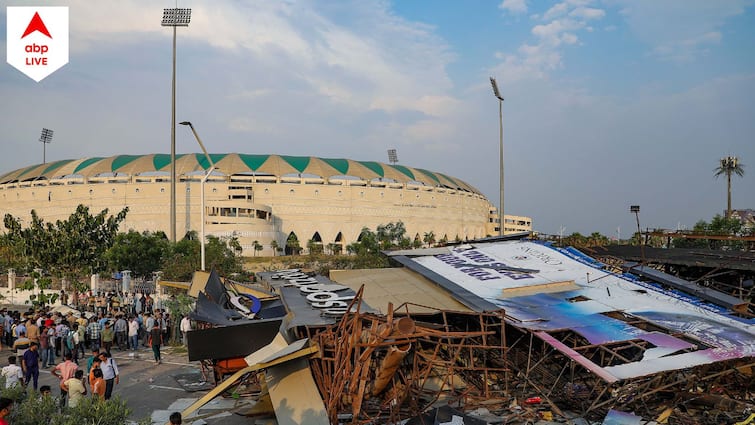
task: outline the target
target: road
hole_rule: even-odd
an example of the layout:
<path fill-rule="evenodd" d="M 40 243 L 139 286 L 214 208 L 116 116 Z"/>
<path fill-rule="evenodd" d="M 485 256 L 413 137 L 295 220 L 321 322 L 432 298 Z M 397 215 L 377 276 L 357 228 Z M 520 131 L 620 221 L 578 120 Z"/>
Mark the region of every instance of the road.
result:
<path fill-rule="evenodd" d="M 180 411 L 207 393 L 208 389 L 190 392 L 183 389 L 176 378 L 189 378 L 195 382 L 202 382 L 200 367 L 198 362 L 188 362 L 185 349 L 180 348 L 165 347 L 162 352 L 164 357 L 161 365 L 155 365 L 151 349 L 141 348 L 137 352 L 113 350 L 112 352 L 120 371 L 120 383 L 114 388 L 114 396 L 119 396 L 126 401 L 132 412 L 129 419 L 136 421 L 150 416 L 155 424 L 165 424 L 170 413 L 174 411 Z M 236 399 L 219 397 L 196 414 L 200 419 L 184 418 L 184 424 L 203 425 L 245 425 L 254 424 L 255 420 L 228 412 L 236 406 L 245 405 L 251 401 L 245 398 Z M 50 369 L 40 370 L 39 385 L 51 385 L 54 396 L 59 394 L 59 380 L 50 374 Z M 0 354 L 0 362 L 5 366 L 7 357 L 14 353 L 4 346 Z M 79 362 L 82 368 L 86 368 L 86 360 Z"/>

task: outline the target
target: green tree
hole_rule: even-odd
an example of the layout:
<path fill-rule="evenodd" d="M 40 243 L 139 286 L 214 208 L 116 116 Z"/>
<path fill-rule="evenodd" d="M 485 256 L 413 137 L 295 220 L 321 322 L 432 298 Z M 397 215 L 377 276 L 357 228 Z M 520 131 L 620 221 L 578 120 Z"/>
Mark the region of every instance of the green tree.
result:
<path fill-rule="evenodd" d="M 714 176 L 717 177 L 721 175 L 726 175 L 727 179 L 727 203 L 726 218 L 731 218 L 732 211 L 731 194 L 731 175 L 734 174 L 741 177 L 744 175 L 744 164 L 740 163 L 737 157 L 733 156 L 729 156 L 721 159 L 719 165 L 714 171 Z"/>
<path fill-rule="evenodd" d="M 238 256 L 242 253 L 243 249 L 237 236 L 234 235 L 229 239 L 228 244 L 231 248 L 233 250 L 234 254 Z M 255 253 L 256 251 L 256 247 L 259 243 L 255 239 L 254 243 L 255 247 Z"/>
<path fill-rule="evenodd" d="M 307 243 L 307 248 L 310 255 L 314 255 L 321 254 L 323 251 L 323 247 L 322 243 L 317 241 L 313 239 L 310 239 Z"/>
<path fill-rule="evenodd" d="M 170 315 L 175 325 L 171 327 L 172 331 L 172 335 L 169 336 L 172 343 L 179 343 L 181 336 L 180 327 L 178 324 L 185 314 L 190 313 L 194 307 L 195 299 L 182 292 L 171 295 L 164 303 L 167 309 L 170 313 Z"/>
<path fill-rule="evenodd" d="M 746 233 L 740 220 L 736 218 L 727 218 L 717 214 L 709 223 L 703 220 L 698 221 L 693 227 L 692 233 L 699 236 L 710 235 L 722 236 L 720 235 L 740 236 Z M 676 238 L 673 242 L 673 246 L 677 248 L 727 249 L 730 250 L 739 250 L 744 249 L 745 245 L 742 241 L 724 240 L 719 240 L 700 238 L 690 239 Z"/>
<path fill-rule="evenodd" d="M 272 240 L 270 244 L 270 246 L 273 252 L 273 255 L 274 257 L 279 249 L 279 245 L 277 241 L 278 240 Z"/>
<path fill-rule="evenodd" d="M 399 246 L 400 241 L 405 237 L 406 231 L 404 223 L 400 221 L 393 223 L 393 222 L 377 226 L 375 235 L 380 246 L 380 249 L 384 250 L 393 249 Z"/>
<path fill-rule="evenodd" d="M 287 249 L 294 255 L 298 255 L 301 251 L 301 247 L 297 236 L 293 233 L 291 233 L 287 239 L 286 244 Z"/>
<path fill-rule="evenodd" d="M 254 241 L 253 242 L 253 246 L 254 256 L 256 256 L 258 252 L 263 250 L 263 245 L 261 244 L 256 240 Z"/>
<path fill-rule="evenodd" d="M 423 239 L 424 243 L 429 247 L 433 246 L 434 245 L 436 241 L 436 237 L 433 231 L 432 231 L 425 233 Z"/>
<path fill-rule="evenodd" d="M 80 278 L 92 273 L 105 271 L 107 266 L 105 252 L 113 245 L 120 224 L 126 217 L 129 208 L 125 208 L 115 215 L 108 215 L 107 208 L 95 215 L 90 214 L 88 207 L 80 204 L 67 220 L 59 220 L 54 223 L 45 223 L 33 209 L 31 213 L 31 220 L 28 227 L 22 228 L 20 220 L 7 213 L 3 219 L 13 251 L 23 257 L 24 268 L 28 271 L 39 268 L 47 271 L 54 276 L 66 278 L 68 282 L 73 283 L 75 290 Z"/>
<path fill-rule="evenodd" d="M 329 252 L 334 255 L 338 255 L 341 254 L 342 246 L 341 244 L 337 243 L 329 243 L 327 246 Z"/>
<path fill-rule="evenodd" d="M 189 280 L 195 271 L 201 268 L 201 248 L 199 240 L 197 240 L 195 232 L 189 232 L 183 239 L 170 246 L 162 265 L 163 277 L 169 280 Z M 205 261 L 207 270 L 216 269 L 220 275 L 224 276 L 242 272 L 242 259 L 236 256 L 234 251 L 230 244 L 228 239 L 223 239 L 213 236 L 208 236 L 205 245 Z"/>
<path fill-rule="evenodd" d="M 165 256 L 169 252 L 170 243 L 164 233 L 160 231 L 156 232 L 145 231 L 141 233 L 130 229 L 127 233 L 120 233 L 115 237 L 115 241 L 105 254 L 111 271 L 131 270 L 135 277 L 149 278 L 153 272 L 160 270 Z"/>

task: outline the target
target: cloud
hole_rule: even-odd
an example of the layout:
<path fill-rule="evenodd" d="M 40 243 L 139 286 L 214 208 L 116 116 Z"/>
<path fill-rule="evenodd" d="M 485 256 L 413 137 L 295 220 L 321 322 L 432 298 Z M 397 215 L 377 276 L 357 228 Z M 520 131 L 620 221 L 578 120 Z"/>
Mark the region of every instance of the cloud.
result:
<path fill-rule="evenodd" d="M 602 19 L 605 15 L 605 11 L 601 9 L 585 7 L 578 7 L 570 12 L 568 15 L 577 18 L 581 18 L 585 20 Z"/>
<path fill-rule="evenodd" d="M 568 0 L 554 5 L 543 14 L 542 18 L 538 15 L 531 15 L 532 20 L 542 20 L 547 22 L 537 24 L 532 27 L 531 33 L 536 39 L 535 43 L 524 43 L 518 48 L 516 53 L 505 53 L 499 52 L 495 55 L 501 62 L 492 70 L 506 82 L 528 79 L 540 79 L 547 78 L 549 72 L 562 66 L 563 48 L 567 46 L 579 44 L 579 31 L 593 32 L 593 27 L 587 25 L 588 21 L 603 19 L 605 15 L 605 10 L 589 7 L 591 0 Z"/>
<path fill-rule="evenodd" d="M 499 6 L 499 8 L 508 12 L 512 14 L 522 14 L 527 12 L 527 7 L 526 0 L 504 0 Z"/>
<path fill-rule="evenodd" d="M 652 54 L 662 59 L 685 62 L 693 61 L 704 55 L 710 46 L 719 42 L 722 36 L 720 29 L 728 19 L 743 14 L 746 8 L 755 4 L 752 0 L 732 0 L 724 2 L 712 2 L 705 0 L 669 0 L 665 1 L 645 0 L 619 0 L 618 3 L 621 8 L 621 14 L 625 19 L 629 28 L 637 39 L 648 45 Z"/>
<path fill-rule="evenodd" d="M 663 59 L 681 62 L 690 62 L 694 60 L 698 57 L 707 53 L 706 48 L 708 46 L 720 43 L 722 37 L 720 32 L 714 31 L 703 34 L 687 39 L 669 42 L 659 45 L 653 49 L 653 54 Z"/>

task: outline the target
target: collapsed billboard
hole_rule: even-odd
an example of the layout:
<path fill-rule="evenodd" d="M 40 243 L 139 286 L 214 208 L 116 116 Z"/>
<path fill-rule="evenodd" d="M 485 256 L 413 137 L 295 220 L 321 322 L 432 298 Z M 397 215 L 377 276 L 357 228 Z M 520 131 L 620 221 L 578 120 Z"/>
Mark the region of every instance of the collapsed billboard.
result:
<path fill-rule="evenodd" d="M 429 276 L 439 276 L 491 304 L 505 310 L 508 321 L 518 327 L 527 329 L 543 341 L 579 363 L 608 382 L 645 376 L 664 371 L 693 367 L 715 362 L 750 357 L 755 353 L 755 325 L 752 319 L 743 319 L 727 313 L 724 309 L 663 288 L 605 270 L 593 260 L 572 251 L 560 250 L 544 244 L 528 241 L 510 241 L 448 247 L 440 253 L 402 258 L 405 265 Z M 640 348 L 640 354 L 632 358 L 615 358 L 608 362 L 598 362 L 581 354 L 553 336 L 571 331 L 590 345 L 631 343 Z"/>

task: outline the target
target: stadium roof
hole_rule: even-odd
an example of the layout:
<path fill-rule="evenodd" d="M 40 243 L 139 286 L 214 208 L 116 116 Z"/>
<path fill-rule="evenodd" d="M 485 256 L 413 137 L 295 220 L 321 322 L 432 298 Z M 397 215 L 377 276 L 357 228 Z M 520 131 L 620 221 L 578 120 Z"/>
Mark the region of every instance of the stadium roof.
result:
<path fill-rule="evenodd" d="M 225 175 L 243 174 L 270 175 L 278 177 L 294 174 L 319 176 L 326 179 L 341 176 L 350 176 L 366 180 L 371 180 L 381 178 L 401 183 L 418 182 L 435 187 L 444 187 L 481 194 L 477 189 L 463 181 L 440 173 L 395 164 L 391 165 L 379 162 L 302 156 L 268 155 L 231 153 L 227 154 L 209 154 L 216 167 Z M 0 184 L 62 178 L 69 176 L 80 176 L 86 178 L 102 176 L 123 175 L 132 176 L 153 174 L 157 172 L 170 172 L 170 154 L 149 154 L 147 155 L 120 155 L 108 157 L 97 157 L 57 161 L 29 166 L 15 170 L 0 176 Z M 183 175 L 207 169 L 210 164 L 202 153 L 176 155 L 176 174 Z"/>

